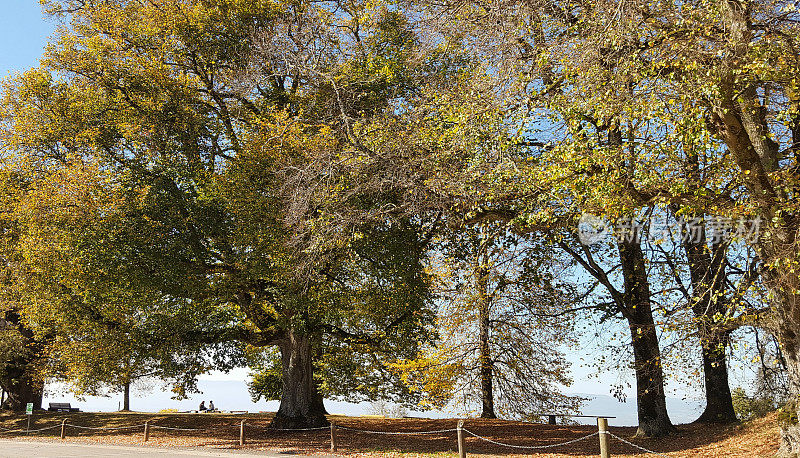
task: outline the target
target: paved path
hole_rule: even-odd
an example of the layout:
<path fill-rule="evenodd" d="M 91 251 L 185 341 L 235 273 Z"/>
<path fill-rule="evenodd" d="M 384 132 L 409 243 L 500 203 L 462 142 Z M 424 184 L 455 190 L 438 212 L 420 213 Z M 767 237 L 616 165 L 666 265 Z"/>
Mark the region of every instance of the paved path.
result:
<path fill-rule="evenodd" d="M 252 451 L 215 451 L 191 449 L 151 447 L 119 446 L 47 442 L 39 442 L 0 440 L 0 457 L 5 458 L 36 457 L 50 457 L 54 458 L 63 457 L 135 457 L 148 456 L 164 458 L 195 457 L 220 457 L 231 458 L 254 457 L 285 457 L 291 455 L 287 453 Z"/>

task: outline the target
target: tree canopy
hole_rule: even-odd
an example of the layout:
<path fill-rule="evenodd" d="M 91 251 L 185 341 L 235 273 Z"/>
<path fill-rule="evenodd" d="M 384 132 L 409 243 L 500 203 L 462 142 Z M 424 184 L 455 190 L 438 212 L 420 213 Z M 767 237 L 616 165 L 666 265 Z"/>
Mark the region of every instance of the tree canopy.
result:
<path fill-rule="evenodd" d="M 441 407 L 460 396 L 487 416 L 533 417 L 538 409 L 575 410 L 579 401 L 560 392 L 570 381 L 565 349 L 582 338 L 590 316 L 622 327 L 627 348 L 620 369 L 635 380 L 640 435 L 657 436 L 675 432 L 666 404 L 666 385 L 676 365 L 673 344 L 694 350 L 707 404 L 700 422 L 736 422 L 728 361 L 743 326 L 768 330 L 779 344 L 770 358 L 782 361 L 795 400 L 800 388 L 797 174 L 800 131 L 796 5 L 782 1 L 750 2 L 735 0 L 593 2 L 436 1 L 49 0 L 45 9 L 64 22 L 40 66 L 5 81 L 0 103 L 2 310 L 0 329 L 0 383 L 13 395 L 13 406 L 40 395 L 42 379 L 59 376 L 84 394 L 128 386 L 135 378 L 153 376 L 171 383 L 178 396 L 192 390 L 198 373 L 248 363 L 255 371 L 252 396 L 282 400 L 273 427 L 300 428 L 327 425 L 323 397 Z M 798 425 L 785 426 L 783 452 L 798 452 Z M 759 375 L 773 381 L 777 365 L 761 364 Z"/>

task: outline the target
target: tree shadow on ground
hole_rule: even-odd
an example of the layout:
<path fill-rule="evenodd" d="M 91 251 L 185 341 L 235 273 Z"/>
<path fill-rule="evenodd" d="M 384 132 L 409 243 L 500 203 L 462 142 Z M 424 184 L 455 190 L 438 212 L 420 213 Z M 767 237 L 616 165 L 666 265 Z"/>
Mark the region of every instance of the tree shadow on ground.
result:
<path fill-rule="evenodd" d="M 273 430 L 268 427 L 272 416 L 268 414 L 250 414 L 244 415 L 212 414 L 79 413 L 63 414 L 46 412 L 34 414 L 32 430 L 59 425 L 65 418 L 70 426 L 67 430 L 67 440 L 131 445 L 182 446 L 230 449 L 238 448 L 240 420 L 246 420 L 246 448 L 278 450 L 296 453 L 320 453 L 330 450 L 330 431 L 326 429 L 314 431 L 289 431 Z M 334 416 L 330 419 L 337 424 L 337 444 L 339 454 L 373 453 L 382 454 L 398 453 L 445 454 L 457 452 L 456 419 L 389 419 Z M 599 447 L 597 434 L 573 443 L 555 447 L 546 447 L 582 438 L 597 432 L 596 426 L 549 425 L 497 420 L 472 419 L 465 422 L 467 451 L 471 454 L 502 456 L 528 455 L 577 457 L 598 455 Z M 611 433 L 644 448 L 673 456 L 714 456 L 727 454 L 727 441 L 735 446 L 737 437 L 747 431 L 748 426 L 732 426 L 690 424 L 678 426 L 678 434 L 664 438 L 648 439 L 633 438 L 635 427 L 610 427 Z M 26 415 L 3 413 L 0 417 L 0 428 L 23 431 L 27 426 Z M 0 438 L 29 437 L 57 439 L 60 435 L 60 427 L 34 433 L 0 433 Z M 611 438 L 613 456 L 642 454 L 641 450 Z M 777 434 L 762 434 L 760 450 L 771 450 L 777 446 Z M 489 442 L 473 435 L 504 444 L 543 447 L 539 449 L 511 448 Z M 415 435 L 380 434 L 425 432 L 447 430 L 435 434 Z M 151 424 L 149 441 L 144 443 L 144 422 Z M 771 431 L 768 417 L 759 431 Z M 748 444 L 739 444 L 741 451 L 748 452 Z M 187 432 L 163 428 L 193 429 Z M 122 429 L 88 429 L 84 428 L 126 428 Z"/>

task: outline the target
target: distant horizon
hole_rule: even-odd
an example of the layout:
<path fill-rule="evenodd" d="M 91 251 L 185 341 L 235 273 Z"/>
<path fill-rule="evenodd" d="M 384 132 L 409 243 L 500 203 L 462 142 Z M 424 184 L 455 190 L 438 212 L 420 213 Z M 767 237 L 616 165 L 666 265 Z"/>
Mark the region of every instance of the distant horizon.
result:
<path fill-rule="evenodd" d="M 197 410 L 201 401 L 209 402 L 213 400 L 216 408 L 225 411 L 247 411 L 251 413 L 272 413 L 278 410 L 279 401 L 266 401 L 252 402 L 244 380 L 216 380 L 202 379 L 197 382 L 201 393 L 194 393 L 184 400 L 171 400 L 171 392 L 157 388 L 148 391 L 132 390 L 131 399 L 131 412 L 156 413 L 162 410 L 175 409 L 179 412 Z M 635 400 L 629 398 L 626 402 L 620 402 L 611 395 L 605 394 L 571 392 L 567 394 L 592 398 L 579 410 L 582 415 L 615 416 L 608 422 L 613 426 L 634 426 L 638 425 Z M 47 409 L 49 402 L 68 402 L 86 412 L 117 412 L 121 404 L 122 393 L 114 394 L 109 397 L 87 396 L 82 400 L 70 392 L 64 392 L 64 385 L 52 384 L 46 388 L 42 408 Z M 697 419 L 706 403 L 701 400 L 685 400 L 668 396 L 667 401 L 669 414 L 674 424 L 690 423 Z M 370 402 L 354 403 L 325 399 L 325 406 L 328 412 L 334 415 L 357 416 L 372 414 Z M 473 418 L 448 411 L 437 410 L 419 411 L 408 409 L 408 416 L 423 418 L 440 419 Z M 593 418 L 574 418 L 578 424 L 594 424 Z"/>

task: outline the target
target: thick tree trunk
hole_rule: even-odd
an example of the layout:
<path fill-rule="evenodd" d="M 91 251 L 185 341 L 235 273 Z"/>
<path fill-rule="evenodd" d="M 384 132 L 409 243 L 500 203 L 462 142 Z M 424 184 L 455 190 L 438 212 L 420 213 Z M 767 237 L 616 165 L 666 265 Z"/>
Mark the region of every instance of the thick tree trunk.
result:
<path fill-rule="evenodd" d="M 724 248 L 714 247 L 715 257 L 706 269 L 703 283 L 693 280 L 693 309 L 697 322 L 698 336 L 700 340 L 704 374 L 706 407 L 697 421 L 709 423 L 734 423 L 738 421 L 733 405 L 728 377 L 727 356 L 726 352 L 731 332 L 721 323 L 728 314 L 728 302 L 725 296 L 726 280 L 724 259 L 716 260 L 725 256 Z"/>
<path fill-rule="evenodd" d="M 800 343 L 796 334 L 790 339 L 785 335 L 781 339 L 782 351 L 786 362 L 789 375 L 791 391 L 794 395 L 794 404 L 787 406 L 787 409 L 794 409 L 795 418 L 800 418 L 800 404 L 797 400 L 800 392 Z M 796 421 L 782 425 L 780 441 L 780 446 L 777 456 L 781 457 L 794 458 L 800 456 L 800 426 Z"/>
<path fill-rule="evenodd" d="M 728 376 L 726 348 L 729 342 L 729 332 L 721 322 L 727 315 L 729 303 L 726 297 L 726 263 L 727 245 L 720 241 L 708 249 L 706 231 L 704 226 L 700 228 L 683 228 L 683 247 L 687 254 L 692 288 L 691 305 L 697 324 L 698 337 L 700 341 L 704 375 L 706 407 L 697 421 L 709 423 L 734 423 L 738 421 L 733 405 Z M 694 172 L 697 164 L 691 163 L 691 168 Z"/>
<path fill-rule="evenodd" d="M 493 365 L 490 344 L 489 340 L 490 336 L 490 326 L 489 301 L 488 297 L 484 296 L 481 301 L 480 312 L 480 352 L 479 361 L 480 365 L 481 397 L 482 409 L 481 418 L 488 418 L 492 419 L 497 418 L 494 408 L 493 381 Z"/>
<path fill-rule="evenodd" d="M 21 412 L 25 411 L 28 403 L 34 403 L 34 410 L 41 410 L 43 397 L 43 382 L 40 380 L 34 380 L 25 374 L 18 378 L 8 379 L 3 382 L 3 386 L 6 391 L 6 398 L 1 408 Z"/>
<path fill-rule="evenodd" d="M 44 347 L 44 343 L 36 339 L 32 331 L 25 327 L 20 315 L 16 311 L 7 310 L 0 318 L 5 325 L 16 328 L 22 339 L 22 345 L 12 360 L 4 362 L 4 377 L 0 380 L 0 384 L 7 394 L 1 408 L 20 412 L 25 410 L 28 403 L 33 403 L 35 410 L 41 410 L 42 406 L 44 380 L 38 376 L 38 364 L 41 360 Z"/>
<path fill-rule="evenodd" d="M 670 434 L 675 431 L 667 412 L 660 350 L 654 324 L 643 313 L 639 320 L 630 322 L 636 379 L 637 407 L 638 423 L 637 436 L 652 437 L 658 437 Z"/>
<path fill-rule="evenodd" d="M 767 111 L 760 108 L 754 85 L 743 89 L 736 85 L 736 79 L 732 73 L 722 79 L 721 86 L 724 90 L 721 101 L 714 107 L 713 120 L 716 126 L 716 133 L 726 144 L 741 172 L 742 180 L 767 227 L 762 227 L 755 244 L 764 267 L 762 277 L 773 296 L 774 313 L 772 317 L 772 327 L 779 342 L 786 364 L 793 401 L 787 408 L 795 411 L 795 419 L 800 412 L 800 321 L 800 279 L 794 269 L 786 268 L 800 258 L 797 236 L 800 229 L 800 214 L 793 212 L 796 189 L 787 194 L 785 184 L 775 180 L 774 173 L 780 168 L 776 158 L 780 153 L 778 145 L 767 135 L 770 131 L 765 119 L 759 115 Z M 726 20 L 732 33 L 731 37 L 738 45 L 736 54 L 744 54 L 753 36 L 747 14 L 749 10 L 734 2 L 721 2 Z M 781 442 L 778 457 L 800 457 L 800 427 L 794 419 L 788 424 L 783 424 L 781 432 Z"/>
<path fill-rule="evenodd" d="M 492 419 L 497 418 L 494 408 L 493 381 L 493 367 L 491 359 L 490 349 L 488 343 L 488 330 L 484 334 L 484 322 L 482 321 L 481 337 L 480 360 L 481 397 L 482 409 L 481 418 L 487 418 Z"/>
<path fill-rule="evenodd" d="M 314 393 L 316 396 L 315 404 L 321 407 L 323 415 L 330 415 L 326 408 L 324 404 L 324 397 L 321 390 L 321 385 L 322 381 L 315 379 L 315 388 Z"/>
<path fill-rule="evenodd" d="M 775 294 L 780 306 L 776 314 L 778 331 L 777 335 L 786 365 L 793 401 L 785 408 L 793 411 L 793 418 L 782 424 L 780 449 L 777 456 L 795 458 L 800 456 L 800 424 L 796 421 L 800 416 L 800 336 L 798 332 L 800 328 L 800 296 L 794 291 L 800 291 L 800 279 L 794 274 L 781 274 L 782 285 L 777 286 L 771 272 L 767 275 L 770 288 Z"/>
<path fill-rule="evenodd" d="M 283 367 L 283 375 L 282 392 L 279 409 L 270 425 L 274 429 L 295 429 L 321 427 L 330 425 L 325 416 L 325 410 L 322 399 L 317 390 L 316 384 L 313 378 L 313 354 L 311 337 L 290 330 L 279 344 Z"/>
<path fill-rule="evenodd" d="M 766 224 L 757 236 L 756 247 L 765 269 L 761 275 L 774 298 L 773 329 L 779 342 L 786 363 L 793 403 L 789 408 L 800 414 L 800 323 L 800 279 L 795 271 L 786 266 L 795 264 L 800 255 L 797 238 L 800 227 L 800 214 L 793 210 L 797 189 L 787 191 L 785 183 L 780 182 L 775 173 L 781 167 L 777 159 L 780 155 L 779 145 L 771 138 L 770 131 L 754 85 L 742 86 L 737 84 L 737 78 L 733 70 L 720 80 L 721 100 L 712 106 L 716 133 L 726 144 L 741 172 L 741 180 L 749 191 L 751 201 L 757 205 L 759 215 Z M 746 54 L 753 39 L 750 10 L 738 2 L 722 1 L 723 16 L 731 32 L 730 38 L 736 45 L 732 58 L 737 59 Z M 800 456 L 800 426 L 794 422 L 783 426 L 778 456 L 795 457 Z"/>
<path fill-rule="evenodd" d="M 477 254 L 474 274 L 478 296 L 479 322 L 479 355 L 480 387 L 481 403 L 482 407 L 481 418 L 487 418 L 492 419 L 497 418 L 494 408 L 493 379 L 493 366 L 490 343 L 490 315 L 491 299 L 488 293 L 488 273 L 483 264 L 485 260 L 485 244 L 482 244 Z"/>
<path fill-rule="evenodd" d="M 715 423 L 733 423 L 738 421 L 733 405 L 729 384 L 726 351 L 728 334 L 721 336 L 724 340 L 717 345 L 713 342 L 703 343 L 702 352 L 704 371 L 706 407 L 696 422 Z"/>
<path fill-rule="evenodd" d="M 800 231 L 800 214 L 793 212 L 796 189 L 787 194 L 784 183 L 777 182 L 773 175 L 780 167 L 776 158 L 780 153 L 778 146 L 768 135 L 762 134 L 769 132 L 769 126 L 758 115 L 764 111 L 759 109 L 758 98 L 753 94 L 754 87 L 743 89 L 735 85 L 736 80 L 732 74 L 723 79 L 721 87 L 725 90 L 722 101 L 715 107 L 713 119 L 719 136 L 725 142 L 741 172 L 742 181 L 748 189 L 752 200 L 758 207 L 759 215 L 766 224 L 757 236 L 756 247 L 764 268 L 762 277 L 773 296 L 774 313 L 771 318 L 773 330 L 780 343 L 787 369 L 793 401 L 787 408 L 793 410 L 796 418 L 800 413 L 800 318 L 800 278 L 794 270 L 786 266 L 795 264 L 800 255 L 797 236 Z M 752 37 L 747 16 L 743 14 L 749 10 L 738 7 L 735 2 L 721 2 L 727 10 L 725 16 L 733 32 L 732 37 L 739 45 L 739 49 L 746 49 Z M 778 457 L 800 457 L 800 427 L 795 420 L 790 420 L 790 424 L 783 424 L 781 432 L 781 442 Z"/>
<path fill-rule="evenodd" d="M 662 364 L 658 336 L 652 313 L 649 280 L 644 255 L 641 248 L 640 236 L 633 219 L 629 218 L 627 228 L 621 235 L 618 246 L 624 284 L 624 291 L 621 298 L 614 298 L 621 312 L 628 322 L 632 340 L 636 381 L 638 427 L 636 436 L 655 437 L 668 435 L 676 431 L 667 413 Z M 636 161 L 635 142 L 631 141 L 628 145 L 629 158 L 624 155 L 620 165 L 625 172 L 630 174 Z M 620 127 L 614 127 L 608 130 L 608 142 L 610 146 L 617 146 L 623 152 L 623 137 Z M 633 175 L 627 178 L 633 180 Z"/>
<path fill-rule="evenodd" d="M 124 384 L 123 389 L 123 408 L 122 410 L 126 412 L 130 411 L 130 383 L 129 381 Z"/>
<path fill-rule="evenodd" d="M 639 426 L 636 436 L 656 437 L 672 434 L 675 430 L 667 413 L 662 364 L 657 332 L 652 314 L 649 283 L 643 255 L 638 238 L 634 237 L 630 240 L 619 241 L 619 250 L 625 286 L 624 300 L 625 304 L 623 312 L 629 324 L 634 354 L 634 366 L 636 378 L 637 408 Z"/>

